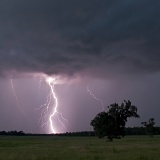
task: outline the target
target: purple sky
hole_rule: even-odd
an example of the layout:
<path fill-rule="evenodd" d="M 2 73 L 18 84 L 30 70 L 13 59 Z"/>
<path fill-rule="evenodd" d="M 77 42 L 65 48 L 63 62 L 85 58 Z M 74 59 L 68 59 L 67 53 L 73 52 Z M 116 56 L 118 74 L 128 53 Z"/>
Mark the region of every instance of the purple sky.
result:
<path fill-rule="evenodd" d="M 61 76 L 65 83 L 61 84 L 55 86 L 55 91 L 59 101 L 59 110 L 68 121 L 67 131 L 75 131 L 90 130 L 90 122 L 98 112 L 102 111 L 101 104 L 86 92 L 86 87 L 89 86 L 90 90 L 99 98 L 103 100 L 105 107 L 115 102 L 121 103 L 124 99 L 129 100 L 138 107 L 138 111 L 141 117 L 140 119 L 132 119 L 127 124 L 131 126 L 139 126 L 141 121 L 145 121 L 154 116 L 157 125 L 160 125 L 160 101 L 159 97 L 160 93 L 160 44 L 160 23 L 159 19 L 160 15 L 160 1 L 156 0 L 153 2 L 149 0 L 114 0 L 110 1 L 104 0 L 66 0 L 1 0 L 0 3 L 0 100 L 0 130 L 22 130 L 26 132 L 41 133 L 46 133 L 45 127 L 41 127 L 38 123 L 40 116 L 40 111 L 34 111 L 39 106 L 45 103 L 49 88 L 47 84 L 43 82 L 39 90 L 39 83 L 40 77 L 34 76 L 45 74 L 49 76 L 56 75 Z M 12 77 L 19 104 L 20 110 L 17 106 L 16 101 L 11 88 L 10 77 Z"/>

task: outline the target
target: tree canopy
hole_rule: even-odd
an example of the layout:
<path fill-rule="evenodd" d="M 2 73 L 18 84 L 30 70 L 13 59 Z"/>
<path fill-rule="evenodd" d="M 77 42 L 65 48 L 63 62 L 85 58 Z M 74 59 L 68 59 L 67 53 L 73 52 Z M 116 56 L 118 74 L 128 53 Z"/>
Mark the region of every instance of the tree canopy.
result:
<path fill-rule="evenodd" d="M 144 125 L 147 131 L 147 133 L 151 136 L 149 137 L 153 137 L 154 129 L 155 121 L 154 123 L 154 118 L 150 118 L 148 122 L 141 122 L 142 125 Z"/>
<path fill-rule="evenodd" d="M 128 101 L 123 100 L 125 101 L 120 105 L 117 104 L 119 103 L 110 104 L 112 105 L 108 106 L 108 111 L 106 112 L 102 112 L 98 113 L 96 117 L 91 121 L 91 125 L 92 125 L 99 138 L 106 137 L 107 137 L 108 140 L 112 141 L 114 137 L 115 138 L 120 138 L 124 136 L 125 134 L 125 126 L 128 119 L 128 118 L 133 117 L 137 117 L 138 119 L 139 115 L 137 113 L 137 107 L 131 104 L 131 103 L 128 99 Z"/>

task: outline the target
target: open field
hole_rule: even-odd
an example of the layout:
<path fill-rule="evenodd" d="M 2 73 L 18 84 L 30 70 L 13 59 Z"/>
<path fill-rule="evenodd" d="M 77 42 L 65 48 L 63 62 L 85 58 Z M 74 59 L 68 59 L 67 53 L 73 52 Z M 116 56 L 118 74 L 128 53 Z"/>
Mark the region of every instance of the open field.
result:
<path fill-rule="evenodd" d="M 152 138 L 145 136 L 130 136 L 124 138 L 120 140 L 115 140 L 112 142 L 107 142 L 103 139 L 99 139 L 95 137 L 70 137 L 34 136 L 5 136 L 0 136 L 0 160 L 101 160 L 105 159 L 108 160 L 160 160 L 160 136 L 156 136 Z"/>

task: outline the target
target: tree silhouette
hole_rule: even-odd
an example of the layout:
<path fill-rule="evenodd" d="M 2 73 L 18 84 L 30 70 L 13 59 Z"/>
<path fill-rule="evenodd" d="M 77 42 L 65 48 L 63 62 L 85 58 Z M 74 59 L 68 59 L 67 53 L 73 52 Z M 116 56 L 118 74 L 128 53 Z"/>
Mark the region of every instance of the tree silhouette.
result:
<path fill-rule="evenodd" d="M 145 126 L 146 129 L 148 134 L 149 134 L 150 137 L 153 137 L 154 131 L 154 124 L 155 126 L 154 118 L 150 118 L 147 124 L 147 122 L 141 122 L 141 124 Z"/>
<path fill-rule="evenodd" d="M 119 103 L 110 104 L 112 105 L 108 106 L 108 112 L 104 112 L 98 113 L 96 117 L 91 121 L 91 124 L 96 132 L 99 138 L 106 137 L 107 137 L 107 139 L 111 141 L 115 138 L 120 138 L 124 136 L 125 134 L 125 126 L 128 118 L 133 117 L 139 117 L 139 115 L 137 113 L 137 107 L 132 105 L 130 101 L 125 101 L 120 105 L 117 104 Z"/>

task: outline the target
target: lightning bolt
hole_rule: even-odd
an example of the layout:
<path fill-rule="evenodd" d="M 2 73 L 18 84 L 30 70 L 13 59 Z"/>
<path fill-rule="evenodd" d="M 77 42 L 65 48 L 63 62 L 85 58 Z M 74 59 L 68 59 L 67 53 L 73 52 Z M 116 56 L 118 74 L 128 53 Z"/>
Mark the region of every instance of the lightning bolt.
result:
<path fill-rule="evenodd" d="M 61 125 L 63 129 L 64 128 L 66 131 L 67 129 L 65 124 L 69 124 L 68 123 L 67 119 L 64 118 L 62 114 L 63 113 L 58 112 L 58 103 L 59 105 L 58 99 L 55 93 L 54 88 L 56 82 L 56 78 L 54 77 L 45 77 L 45 81 L 48 85 L 50 89 L 50 93 L 48 94 L 46 103 L 42 105 L 37 109 L 35 110 L 39 110 L 42 109 L 41 114 L 41 116 L 39 120 L 39 124 L 41 121 L 41 126 L 47 125 L 48 128 L 48 125 L 51 131 L 51 133 L 58 133 L 58 130 L 57 132 L 56 127 L 54 123 L 53 118 L 54 120 L 56 116 L 58 121 Z M 51 103 L 54 102 L 54 104 Z"/>
<path fill-rule="evenodd" d="M 87 92 L 96 100 L 100 102 L 102 107 L 102 111 L 105 111 L 105 109 L 103 101 L 95 96 L 90 90 L 88 86 L 87 88 Z"/>
<path fill-rule="evenodd" d="M 19 104 L 19 101 L 15 90 L 13 81 L 12 76 L 10 80 L 11 86 L 11 88 L 16 101 L 16 105 L 18 109 L 24 116 L 24 118 L 25 116 L 28 122 L 29 123 L 27 124 L 31 124 L 29 122 L 30 122 L 28 117 L 25 113 L 21 108 Z M 31 125 L 29 125 L 30 128 L 30 132 L 32 132 L 32 130 L 30 126 Z"/>
<path fill-rule="evenodd" d="M 12 91 L 16 101 L 17 107 L 20 111 L 24 114 L 24 113 L 20 107 L 18 99 L 14 88 L 13 79 L 11 78 L 10 80 Z"/>

